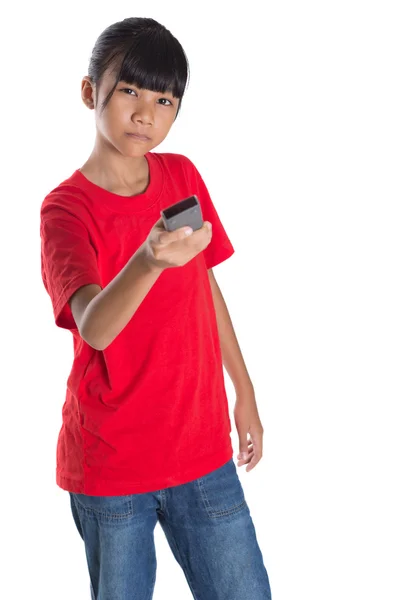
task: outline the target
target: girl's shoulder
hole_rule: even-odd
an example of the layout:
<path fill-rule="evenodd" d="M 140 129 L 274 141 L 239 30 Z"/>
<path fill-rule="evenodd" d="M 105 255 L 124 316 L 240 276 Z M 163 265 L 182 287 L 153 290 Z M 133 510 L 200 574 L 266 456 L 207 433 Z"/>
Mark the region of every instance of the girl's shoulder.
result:
<path fill-rule="evenodd" d="M 166 152 L 164 153 L 157 153 L 151 152 L 150 154 L 154 156 L 161 164 L 164 170 L 173 177 L 174 175 L 178 174 L 185 177 L 188 181 L 192 180 L 193 182 L 196 172 L 196 168 L 192 160 L 184 154 Z"/>
<path fill-rule="evenodd" d="M 42 202 L 40 208 L 40 213 L 41 219 L 60 218 L 73 216 L 81 219 L 84 216 L 87 209 L 87 199 L 82 189 L 75 183 L 74 179 L 75 173 L 74 173 L 66 179 L 62 181 L 54 188 L 47 193 Z"/>

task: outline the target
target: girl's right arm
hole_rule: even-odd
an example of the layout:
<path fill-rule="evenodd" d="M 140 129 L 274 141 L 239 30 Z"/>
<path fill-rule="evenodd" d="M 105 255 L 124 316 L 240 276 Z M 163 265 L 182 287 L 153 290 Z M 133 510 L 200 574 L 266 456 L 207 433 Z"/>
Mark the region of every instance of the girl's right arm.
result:
<path fill-rule="evenodd" d="M 98 284 L 85 285 L 78 289 L 70 298 L 70 307 L 81 336 L 89 345 L 98 350 L 103 350 L 112 342 L 128 323 L 164 269 L 172 267 L 182 266 L 207 247 L 211 240 L 212 234 L 210 223 L 205 222 L 202 228 L 188 236 L 184 235 L 187 228 L 180 228 L 170 232 L 165 230 L 161 218 L 154 226 L 146 240 L 137 250 L 123 268 L 103 290 Z"/>
<path fill-rule="evenodd" d="M 70 299 L 70 307 L 81 336 L 89 345 L 98 350 L 103 350 L 112 342 L 128 323 L 145 297 L 164 269 L 150 265 L 146 259 L 140 247 L 123 268 L 103 290 L 98 284 L 84 285 L 76 291 Z"/>

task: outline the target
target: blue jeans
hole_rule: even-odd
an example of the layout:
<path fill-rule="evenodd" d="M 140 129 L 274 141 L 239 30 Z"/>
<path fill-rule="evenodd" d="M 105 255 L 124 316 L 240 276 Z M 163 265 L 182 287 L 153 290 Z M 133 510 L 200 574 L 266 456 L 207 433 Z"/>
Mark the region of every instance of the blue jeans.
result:
<path fill-rule="evenodd" d="M 250 513 L 232 457 L 227 463 L 204 476 L 187 483 L 147 493 L 139 493 L 122 496 L 91 496 L 82 494 L 70 493 L 72 514 L 78 530 L 84 542 L 90 579 L 92 600 L 151 600 L 156 578 L 156 557 L 154 541 L 154 528 L 159 521 L 175 558 L 184 572 L 194 600 L 271 600 L 270 584 Z"/>

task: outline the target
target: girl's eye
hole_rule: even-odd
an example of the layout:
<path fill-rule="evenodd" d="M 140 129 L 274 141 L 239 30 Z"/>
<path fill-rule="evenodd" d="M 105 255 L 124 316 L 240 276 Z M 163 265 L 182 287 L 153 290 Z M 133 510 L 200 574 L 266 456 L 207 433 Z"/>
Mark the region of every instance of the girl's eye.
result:
<path fill-rule="evenodd" d="M 136 91 L 130 88 L 125 88 L 120 91 L 125 92 L 127 92 L 126 93 L 130 91 L 130 92 L 134 92 Z M 160 98 L 160 100 L 164 100 L 168 102 L 169 104 L 165 105 L 167 106 L 172 105 L 172 102 L 169 100 L 165 98 Z M 128 95 L 130 95 L 129 93 Z"/>
<path fill-rule="evenodd" d="M 129 88 L 125 88 L 120 91 L 128 92 L 130 91 L 134 92 L 135 91 Z"/>
<path fill-rule="evenodd" d="M 168 104 L 171 105 L 172 105 L 172 102 L 165 98 L 160 98 L 160 100 L 164 100 L 170 103 Z"/>

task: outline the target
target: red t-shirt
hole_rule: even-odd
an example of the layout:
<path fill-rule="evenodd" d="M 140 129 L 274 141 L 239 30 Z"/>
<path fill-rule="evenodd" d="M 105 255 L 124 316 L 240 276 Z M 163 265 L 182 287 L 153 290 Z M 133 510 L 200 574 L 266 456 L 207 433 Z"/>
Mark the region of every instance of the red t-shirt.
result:
<path fill-rule="evenodd" d="M 221 466 L 232 457 L 231 429 L 215 309 L 207 270 L 229 258 L 234 251 L 200 174 L 190 159 L 180 154 L 147 152 L 146 156 L 150 171 L 150 182 L 145 192 L 131 197 L 124 197 L 108 191 L 91 182 L 78 170 L 46 196 L 41 207 L 41 259 L 43 283 L 51 299 L 56 325 L 73 333 L 74 359 L 68 380 L 56 455 L 56 484 L 64 490 L 91 495 L 123 495 L 153 491 L 187 482 L 204 475 Z M 165 207 L 193 194 L 199 197 L 203 219 L 212 222 L 212 239 L 208 247 L 183 266 L 164 270 L 125 327 L 105 350 L 99 351 L 88 345 L 80 336 L 68 302 L 71 296 L 79 287 L 95 283 L 103 288 L 110 283 L 144 241 Z"/>

